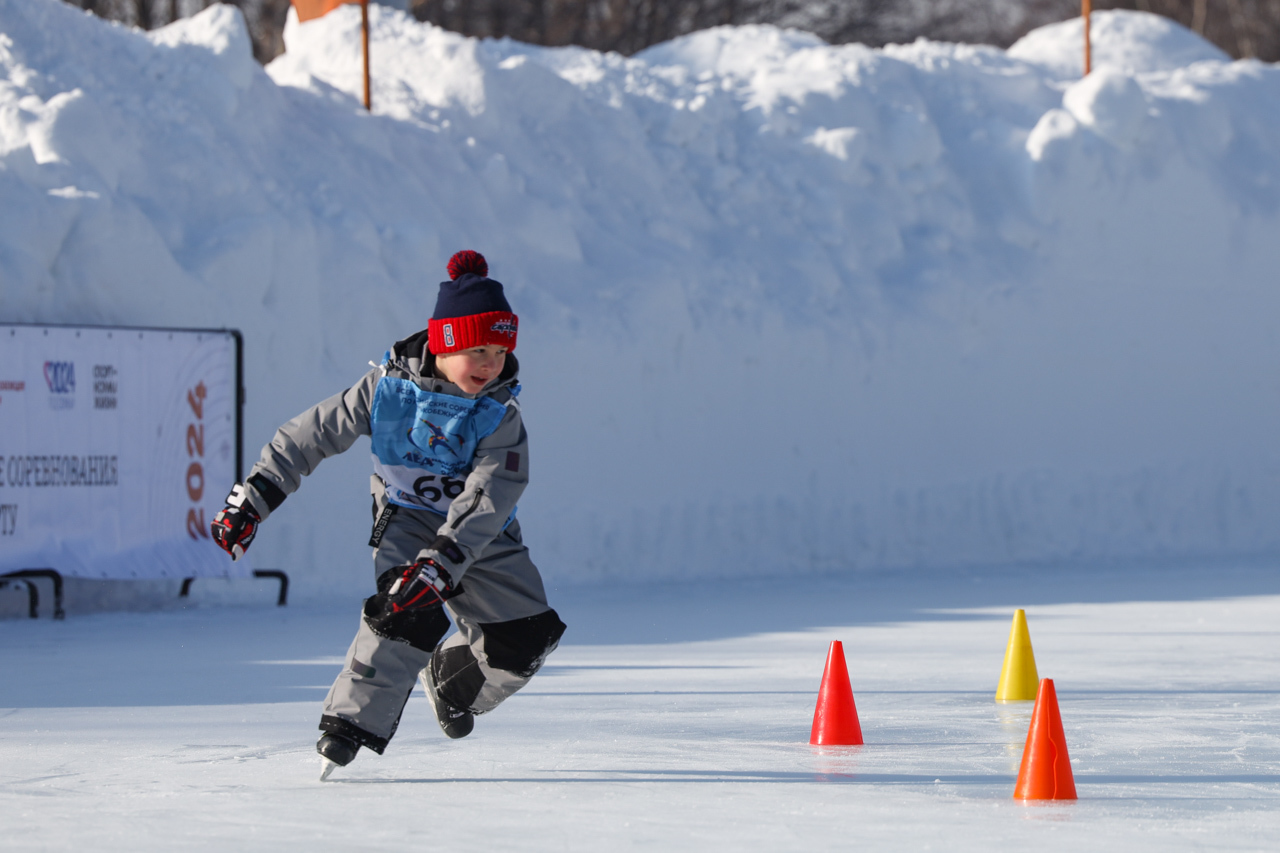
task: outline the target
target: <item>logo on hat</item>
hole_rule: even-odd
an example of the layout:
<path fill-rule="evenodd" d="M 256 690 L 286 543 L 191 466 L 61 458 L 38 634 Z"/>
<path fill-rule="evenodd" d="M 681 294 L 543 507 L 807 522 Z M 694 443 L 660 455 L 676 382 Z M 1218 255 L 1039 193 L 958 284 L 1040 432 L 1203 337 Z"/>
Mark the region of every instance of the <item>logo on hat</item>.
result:
<path fill-rule="evenodd" d="M 445 345 L 451 348 L 455 346 L 455 340 L 451 323 L 446 323 L 443 327 L 443 333 Z"/>
<path fill-rule="evenodd" d="M 494 323 L 490 328 L 490 331 L 506 335 L 509 337 L 515 336 L 517 331 L 517 325 L 515 321 L 505 319 Z"/>

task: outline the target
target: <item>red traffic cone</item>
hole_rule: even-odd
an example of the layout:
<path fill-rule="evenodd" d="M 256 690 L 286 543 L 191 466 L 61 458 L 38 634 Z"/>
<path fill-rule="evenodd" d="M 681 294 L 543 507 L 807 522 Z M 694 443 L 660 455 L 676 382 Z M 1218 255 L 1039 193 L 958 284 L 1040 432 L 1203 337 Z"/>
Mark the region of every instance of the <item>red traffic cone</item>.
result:
<path fill-rule="evenodd" d="M 860 745 L 864 743 L 849 679 L 841 641 L 831 641 L 818 697 L 812 726 L 810 743 L 814 745 Z"/>
<path fill-rule="evenodd" d="M 1044 678 L 1040 682 L 1013 798 L 1023 800 L 1075 800 L 1077 796 L 1055 690 L 1052 679 Z"/>

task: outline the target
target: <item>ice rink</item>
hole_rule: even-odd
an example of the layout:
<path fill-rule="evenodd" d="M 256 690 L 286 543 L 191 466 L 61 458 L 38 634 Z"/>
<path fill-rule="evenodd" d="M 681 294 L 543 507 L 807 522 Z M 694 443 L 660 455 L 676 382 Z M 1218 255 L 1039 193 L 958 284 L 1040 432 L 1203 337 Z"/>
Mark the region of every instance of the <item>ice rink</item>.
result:
<path fill-rule="evenodd" d="M 459 742 L 442 737 L 420 692 L 411 700 L 387 756 L 366 753 L 322 784 L 313 747 L 321 701 L 355 627 L 356 606 L 214 607 L 196 593 L 188 609 L 142 614 L 70 615 L 65 622 L 12 620 L 1 623 L 3 686 L 0 708 L 0 812 L 6 850 L 599 850 L 608 849 L 745 850 L 883 849 L 906 850 L 1265 850 L 1280 836 L 1280 577 L 1274 564 L 1221 564 L 861 576 L 770 583 L 621 586 L 552 591 L 570 631 L 540 676 Z M 1080 800 L 1027 806 L 1010 799 L 1032 705 L 998 705 L 993 698 L 1013 609 L 1025 606 L 1040 675 L 1055 679 Z M 842 640 L 866 742 L 862 747 L 814 748 L 807 741 L 828 642 Z"/>

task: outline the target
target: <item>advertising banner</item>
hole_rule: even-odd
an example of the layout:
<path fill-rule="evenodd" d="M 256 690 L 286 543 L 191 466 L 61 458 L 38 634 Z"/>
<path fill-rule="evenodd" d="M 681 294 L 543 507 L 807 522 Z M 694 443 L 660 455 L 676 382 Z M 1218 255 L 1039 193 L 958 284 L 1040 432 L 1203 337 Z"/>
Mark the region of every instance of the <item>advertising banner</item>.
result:
<path fill-rule="evenodd" d="M 246 559 L 235 563 L 210 540 L 209 525 L 240 472 L 240 336 L 235 331 L 49 326 L 0 324 L 0 572 L 49 567 L 65 576 L 92 579 L 145 579 L 247 576 L 252 570 Z"/>

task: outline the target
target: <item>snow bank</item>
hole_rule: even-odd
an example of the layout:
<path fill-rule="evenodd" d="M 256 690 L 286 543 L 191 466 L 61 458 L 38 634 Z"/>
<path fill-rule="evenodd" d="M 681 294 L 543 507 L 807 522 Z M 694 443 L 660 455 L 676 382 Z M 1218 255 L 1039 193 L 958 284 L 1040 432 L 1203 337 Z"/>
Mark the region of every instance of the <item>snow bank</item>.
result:
<path fill-rule="evenodd" d="M 424 325 L 447 257 L 459 247 L 483 250 L 521 316 L 526 415 L 533 441 L 533 483 L 520 509 L 528 540 L 550 580 L 703 576 L 1260 551 L 1280 548 L 1280 390 L 1275 377 L 1280 166 L 1280 69 L 1255 62 L 1233 63 L 1176 24 L 1134 13 L 1097 14 L 1099 74 L 1077 81 L 1078 24 L 1037 30 L 1010 50 L 924 42 L 875 50 L 770 27 L 721 28 L 691 35 L 631 57 L 462 38 L 373 6 L 374 116 L 359 108 L 358 9 L 286 29 L 288 52 L 264 71 L 253 64 L 239 13 L 223 5 L 149 36 L 105 24 L 54 0 L 0 0 L 0 319 L 241 327 L 248 347 L 247 445 L 257 448 L 280 422 L 353 381 L 395 339 Z M 274 516 L 254 547 L 258 565 L 289 568 L 302 595 L 353 591 L 367 585 L 367 457 L 360 449 L 328 463 Z"/>
<path fill-rule="evenodd" d="M 1091 65 L 1094 70 L 1109 67 L 1118 68 L 1128 73 L 1169 72 L 1203 61 L 1225 63 L 1231 61 L 1225 52 L 1168 18 L 1139 12 L 1116 10 L 1091 16 L 1090 32 Z M 1081 77 L 1083 70 L 1083 18 L 1077 17 L 1032 31 L 1009 48 L 1008 56 L 1040 66 L 1062 79 Z"/>

